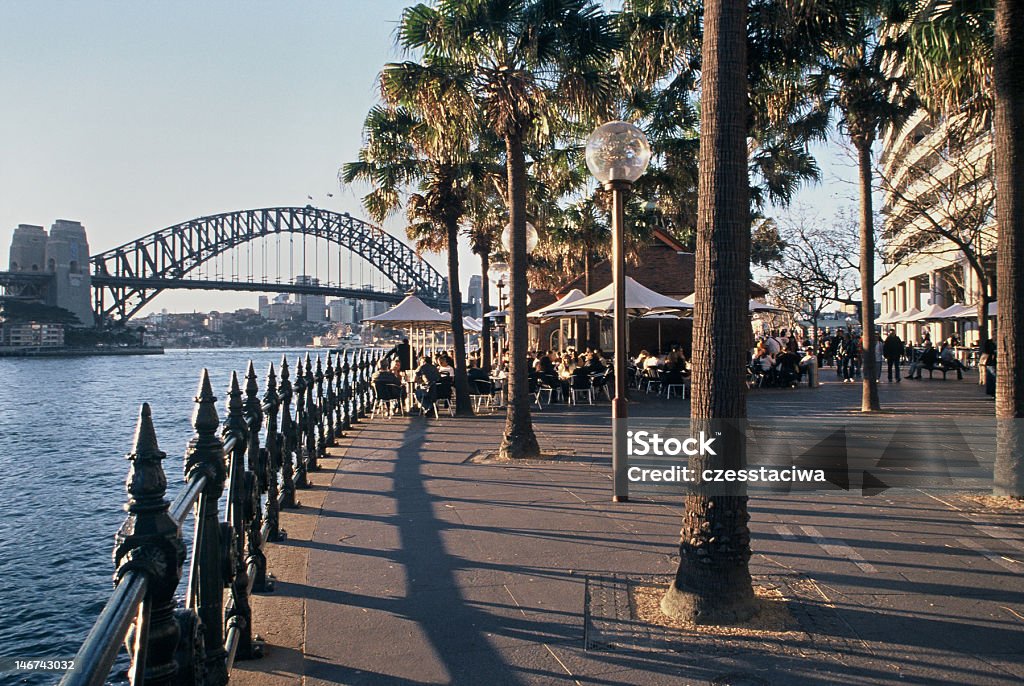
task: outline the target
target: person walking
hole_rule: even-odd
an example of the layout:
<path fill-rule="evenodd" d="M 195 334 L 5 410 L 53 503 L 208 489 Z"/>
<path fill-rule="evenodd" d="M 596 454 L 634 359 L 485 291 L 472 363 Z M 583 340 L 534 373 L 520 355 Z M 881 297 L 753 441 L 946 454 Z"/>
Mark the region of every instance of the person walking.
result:
<path fill-rule="evenodd" d="M 892 383 L 895 375 L 895 383 L 901 382 L 901 361 L 905 351 L 905 344 L 896 333 L 895 329 L 890 329 L 889 333 L 883 343 L 882 350 L 882 354 L 887 363 L 888 382 Z"/>

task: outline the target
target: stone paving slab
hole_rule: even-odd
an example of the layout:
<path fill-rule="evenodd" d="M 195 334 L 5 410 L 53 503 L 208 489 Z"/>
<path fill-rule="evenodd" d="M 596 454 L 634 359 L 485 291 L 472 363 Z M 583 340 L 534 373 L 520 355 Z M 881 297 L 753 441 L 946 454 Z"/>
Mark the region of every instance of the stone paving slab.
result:
<path fill-rule="evenodd" d="M 293 538 L 270 549 L 270 569 L 282 569 L 276 594 L 253 598 L 257 630 L 268 638 L 267 658 L 242 665 L 233 682 L 258 684 L 735 684 L 1019 684 L 1024 673 L 1024 535 L 1017 515 L 970 512 L 926 494 L 903 491 L 870 498 L 838 492 L 763 496 L 751 500 L 753 543 L 752 573 L 781 587 L 802 633 L 794 640 L 692 639 L 667 629 L 640 627 L 622 602 L 620 580 L 674 572 L 681 503 L 666 498 L 610 503 L 608 406 L 553 408 L 535 416 L 543 446 L 573 445 L 571 458 L 529 465 L 472 464 L 465 461 L 474 452 L 497 444 L 502 418 L 403 418 L 362 423 L 313 477 L 314 489 L 301 494 L 305 507 L 282 517 Z M 969 394 L 978 388 L 937 381 L 883 387 L 883 402 L 928 411 L 983 412 L 992 405 Z M 828 404 L 839 411 L 860 401 L 849 385 L 826 384 L 821 393 L 776 391 L 752 392 L 752 414 L 764 410 L 757 402 L 809 410 Z M 601 649 L 586 618 L 604 616 L 604 632 L 635 637 L 613 649 Z M 641 404 L 649 414 L 680 412 L 683 402 Z M 605 583 L 605 605 L 595 605 L 587 585 Z"/>

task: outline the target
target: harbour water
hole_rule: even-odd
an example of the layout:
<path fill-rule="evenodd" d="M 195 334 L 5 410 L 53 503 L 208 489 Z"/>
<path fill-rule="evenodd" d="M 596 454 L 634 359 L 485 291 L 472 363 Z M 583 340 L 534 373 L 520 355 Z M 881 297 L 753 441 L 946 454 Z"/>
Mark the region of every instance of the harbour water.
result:
<path fill-rule="evenodd" d="M 168 454 L 164 463 L 170 499 L 181 485 L 184 449 L 192 434 L 193 400 L 202 368 L 209 368 L 222 420 L 231 371 L 243 374 L 250 358 L 255 363 L 262 394 L 267 366 L 287 355 L 290 367 L 306 350 L 219 349 L 215 350 L 169 350 L 161 356 L 65 358 L 0 358 L 0 580 L 0 634 L 5 637 L 0 656 L 46 659 L 72 658 L 111 592 L 113 536 L 124 518 L 125 480 L 134 429 L 141 402 L 150 402 L 160 448 Z M 36 674 L 20 677 L 2 673 L 0 683 L 55 684 L 58 674 Z"/>

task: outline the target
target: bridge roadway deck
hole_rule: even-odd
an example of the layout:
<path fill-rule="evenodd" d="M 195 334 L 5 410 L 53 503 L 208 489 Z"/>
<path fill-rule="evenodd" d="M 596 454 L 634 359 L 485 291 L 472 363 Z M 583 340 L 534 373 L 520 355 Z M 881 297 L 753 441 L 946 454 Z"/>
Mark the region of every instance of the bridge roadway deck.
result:
<path fill-rule="evenodd" d="M 269 642 L 266 658 L 238 664 L 231 683 L 263 686 L 291 684 L 707 684 L 727 673 L 748 676 L 718 683 L 753 684 L 1020 683 L 1024 676 L 1024 533 L 1017 512 L 976 508 L 967 497 L 900 493 L 871 497 L 836 493 L 765 497 L 751 501 L 755 581 L 781 588 L 799 628 L 782 636 L 708 637 L 644 630 L 614 585 L 629 576 L 672 573 L 681 506 L 672 499 L 609 503 L 607 404 L 593 408 L 555 406 L 535 415 L 542 445 L 572 449 L 573 456 L 545 464 L 509 466 L 465 462 L 475 450 L 495 447 L 502 424 L 500 417 L 377 420 L 360 424 L 312 477 L 313 489 L 301 492 L 302 508 L 284 515 L 289 540 L 270 549 L 270 566 L 278 578 L 276 593 L 253 598 L 256 630 Z M 975 384 L 935 381 L 882 387 L 885 405 L 949 415 L 992 413 Z M 849 411 L 859 403 L 860 389 L 830 382 L 817 391 L 758 390 L 751 394 L 753 412 Z M 620 645 L 620 650 L 584 649 L 599 627 Z M 649 403 L 636 406 L 653 414 L 679 412 L 681 400 L 669 405 Z M 590 636 L 585 636 L 586 577 L 591 576 Z"/>

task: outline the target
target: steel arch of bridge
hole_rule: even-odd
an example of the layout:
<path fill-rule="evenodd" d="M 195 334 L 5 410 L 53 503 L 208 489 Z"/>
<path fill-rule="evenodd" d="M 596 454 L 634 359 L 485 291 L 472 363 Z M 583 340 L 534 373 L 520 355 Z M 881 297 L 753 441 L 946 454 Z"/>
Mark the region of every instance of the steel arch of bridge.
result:
<path fill-rule="evenodd" d="M 157 231 L 92 257 L 95 311 L 101 320 L 112 318 L 127 320 L 172 283 L 186 280 L 187 275 L 204 263 L 226 251 L 258 238 L 287 233 L 307 235 L 338 244 L 363 258 L 382 272 L 400 291 L 415 290 L 420 297 L 431 303 L 441 303 L 447 299 L 447 282 L 438 271 L 428 264 L 407 245 L 377 227 L 349 215 L 307 206 L 303 207 L 281 207 L 245 210 L 197 218 Z M 237 290 L 250 290 L 253 284 L 239 281 Z M 200 289 L 202 282 L 196 281 L 192 287 Z M 288 290 L 284 283 L 279 290 Z"/>

